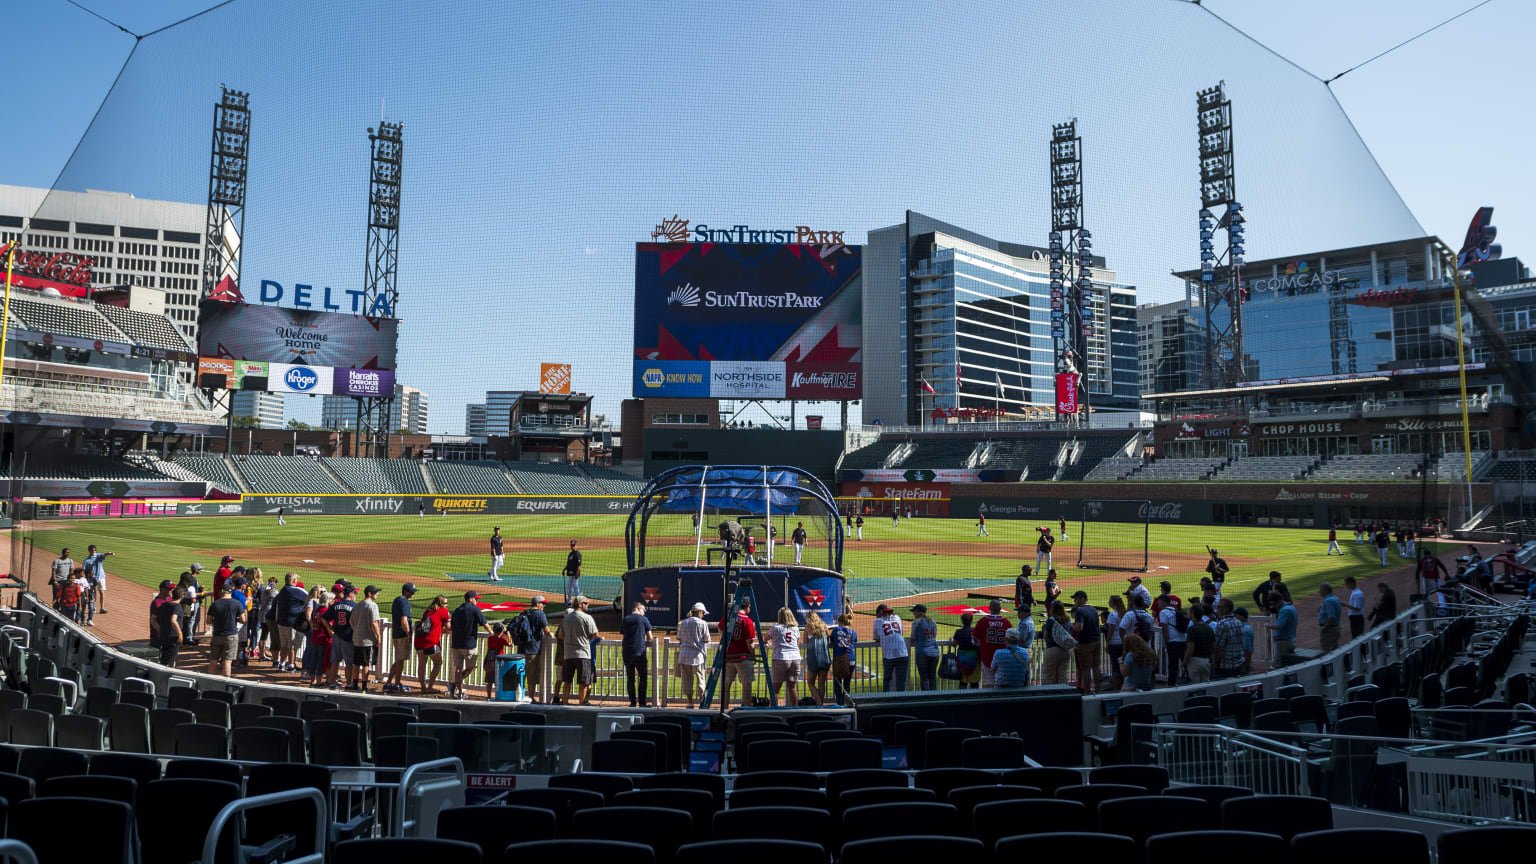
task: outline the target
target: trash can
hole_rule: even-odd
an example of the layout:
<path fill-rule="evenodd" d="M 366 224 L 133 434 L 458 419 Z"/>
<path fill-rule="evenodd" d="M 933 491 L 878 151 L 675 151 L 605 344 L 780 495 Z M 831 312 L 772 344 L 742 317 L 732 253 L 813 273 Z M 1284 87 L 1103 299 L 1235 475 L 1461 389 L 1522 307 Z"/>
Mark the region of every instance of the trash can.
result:
<path fill-rule="evenodd" d="M 516 654 L 503 654 L 494 658 L 495 662 L 494 699 L 498 701 L 523 701 L 525 697 L 524 688 L 524 679 L 527 661 L 524 655 Z"/>

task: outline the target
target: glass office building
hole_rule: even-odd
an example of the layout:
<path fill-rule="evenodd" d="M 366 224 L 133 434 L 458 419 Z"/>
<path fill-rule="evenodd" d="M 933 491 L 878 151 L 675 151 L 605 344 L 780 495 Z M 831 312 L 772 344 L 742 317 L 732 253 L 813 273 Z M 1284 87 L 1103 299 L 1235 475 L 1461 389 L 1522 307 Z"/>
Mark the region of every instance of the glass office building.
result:
<path fill-rule="evenodd" d="M 870 232 L 865 252 L 864 317 L 864 419 L 868 422 L 915 425 L 977 416 L 965 409 L 1000 410 L 1004 420 L 1055 420 L 1054 349 L 1051 337 L 1047 255 L 1044 248 L 1001 242 L 909 210 L 904 223 Z M 1135 288 L 1117 283 L 1101 258 L 1094 257 L 1094 332 L 1089 339 L 1084 389 L 1093 411 L 1136 411 L 1139 395 Z"/>

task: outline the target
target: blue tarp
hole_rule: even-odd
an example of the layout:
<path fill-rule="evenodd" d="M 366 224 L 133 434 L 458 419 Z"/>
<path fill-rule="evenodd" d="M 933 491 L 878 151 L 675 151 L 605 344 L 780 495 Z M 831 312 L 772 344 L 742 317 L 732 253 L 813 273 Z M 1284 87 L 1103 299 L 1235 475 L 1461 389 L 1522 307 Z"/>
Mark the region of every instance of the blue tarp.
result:
<path fill-rule="evenodd" d="M 774 513 L 796 513 L 800 506 L 800 475 L 795 471 L 737 467 L 685 470 L 668 478 L 661 509 L 673 512 L 698 512 L 700 504 L 700 481 L 704 484 L 704 507 L 717 510 L 752 515 L 765 515 L 770 504 Z"/>

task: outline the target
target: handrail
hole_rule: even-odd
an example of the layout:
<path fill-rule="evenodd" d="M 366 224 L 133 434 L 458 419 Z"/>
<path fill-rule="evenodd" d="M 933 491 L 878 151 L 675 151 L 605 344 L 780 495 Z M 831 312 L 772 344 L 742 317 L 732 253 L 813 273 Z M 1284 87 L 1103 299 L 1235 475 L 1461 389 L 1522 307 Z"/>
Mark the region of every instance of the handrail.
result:
<path fill-rule="evenodd" d="M 318 789 L 310 787 L 265 794 L 238 799 L 223 807 L 210 824 L 204 840 L 201 862 L 213 862 L 217 860 L 217 847 L 219 838 L 229 822 L 237 813 L 291 801 L 309 801 L 315 806 L 315 821 L 314 852 L 308 855 L 285 859 L 286 864 L 323 864 L 327 836 L 328 806 L 322 793 Z"/>
<path fill-rule="evenodd" d="M 465 784 L 466 776 L 462 761 L 456 757 L 448 757 L 414 764 L 405 770 L 398 785 L 398 795 L 395 811 L 392 837 L 404 837 L 407 824 L 405 816 L 407 795 L 418 773 L 451 768 L 455 775 L 455 782 L 462 788 Z"/>
<path fill-rule="evenodd" d="M 6 839 L 0 841 L 0 860 L 9 864 L 38 864 L 38 860 L 33 850 L 26 844 L 20 840 Z"/>

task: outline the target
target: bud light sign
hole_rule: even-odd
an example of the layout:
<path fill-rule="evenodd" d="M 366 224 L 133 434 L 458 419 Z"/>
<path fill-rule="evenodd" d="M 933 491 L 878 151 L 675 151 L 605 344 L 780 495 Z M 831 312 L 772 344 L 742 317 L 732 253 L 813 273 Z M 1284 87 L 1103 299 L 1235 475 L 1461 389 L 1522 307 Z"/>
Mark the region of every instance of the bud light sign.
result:
<path fill-rule="evenodd" d="M 268 391 L 313 395 L 330 395 L 333 391 L 333 371 L 327 368 L 278 363 L 272 363 L 268 383 Z"/>

